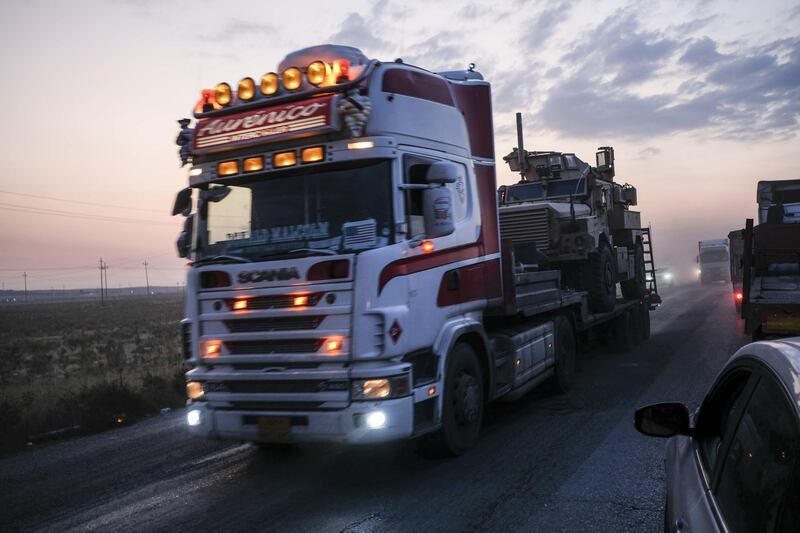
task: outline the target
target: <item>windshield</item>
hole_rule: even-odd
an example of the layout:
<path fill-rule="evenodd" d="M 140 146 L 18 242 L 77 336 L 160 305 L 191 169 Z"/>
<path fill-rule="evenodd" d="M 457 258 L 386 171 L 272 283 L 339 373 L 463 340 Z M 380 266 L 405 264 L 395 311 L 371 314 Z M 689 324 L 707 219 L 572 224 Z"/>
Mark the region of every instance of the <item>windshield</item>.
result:
<path fill-rule="evenodd" d="M 207 202 L 200 212 L 200 230 L 198 238 L 198 259 L 224 255 L 256 260 L 301 249 L 341 252 L 350 252 L 384 246 L 394 242 L 391 194 L 391 161 L 373 161 L 316 167 L 268 177 L 261 176 L 245 181 L 232 182 L 225 185 L 212 185 L 206 194 L 221 199 Z"/>
<path fill-rule="evenodd" d="M 572 196 L 577 197 L 586 195 L 587 190 L 586 181 L 583 177 L 578 179 L 558 180 L 552 180 L 548 182 L 547 193 L 547 199 Z M 543 186 L 542 182 L 512 185 L 508 187 L 506 201 L 510 203 L 517 202 L 539 200 L 545 199 Z"/>
<path fill-rule="evenodd" d="M 723 249 L 712 250 L 702 251 L 700 255 L 700 261 L 704 263 L 727 262 L 729 259 L 728 252 Z"/>

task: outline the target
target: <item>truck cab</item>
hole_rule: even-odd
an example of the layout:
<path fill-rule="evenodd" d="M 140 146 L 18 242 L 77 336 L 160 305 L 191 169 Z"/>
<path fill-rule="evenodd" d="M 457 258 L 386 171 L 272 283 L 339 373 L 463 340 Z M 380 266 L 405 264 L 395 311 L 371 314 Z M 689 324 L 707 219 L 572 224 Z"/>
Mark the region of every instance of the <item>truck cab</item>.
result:
<path fill-rule="evenodd" d="M 730 265 L 730 256 L 729 243 L 728 239 L 714 239 L 710 240 L 699 241 L 698 246 L 698 253 L 697 260 L 699 272 L 699 278 L 702 284 L 707 284 L 716 281 L 723 281 L 728 282 L 731 280 Z"/>

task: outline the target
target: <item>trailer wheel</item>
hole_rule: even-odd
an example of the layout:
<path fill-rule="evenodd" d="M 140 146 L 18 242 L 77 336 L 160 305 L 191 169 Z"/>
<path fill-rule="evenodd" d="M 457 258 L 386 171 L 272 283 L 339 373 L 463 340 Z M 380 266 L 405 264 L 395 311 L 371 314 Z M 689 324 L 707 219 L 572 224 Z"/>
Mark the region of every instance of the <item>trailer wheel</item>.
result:
<path fill-rule="evenodd" d="M 641 311 L 641 304 L 629 311 L 631 318 L 631 326 L 633 343 L 634 347 L 640 345 L 644 340 L 644 328 L 643 319 Z"/>
<path fill-rule="evenodd" d="M 576 342 L 574 332 L 570 322 L 565 316 L 558 316 L 555 321 L 555 371 L 552 380 L 553 388 L 558 392 L 564 393 L 571 389 L 573 384 L 576 367 Z"/>
<path fill-rule="evenodd" d="M 422 438 L 418 443 L 418 450 L 424 455 L 438 455 L 443 454 L 456 456 L 462 454 L 474 446 L 478 441 L 484 409 L 484 399 L 483 378 L 476 351 L 468 343 L 457 343 L 448 357 L 445 374 L 444 392 L 442 402 L 442 426 L 439 432 Z"/>
<path fill-rule="evenodd" d="M 641 306 L 639 311 L 640 315 L 640 324 L 642 332 L 642 336 L 643 340 L 649 340 L 651 332 L 650 313 L 649 305 L 646 303 Z"/>
<path fill-rule="evenodd" d="M 610 246 L 602 242 L 597 251 L 590 254 L 584 269 L 584 288 L 588 292 L 590 309 L 595 312 L 608 312 L 614 309 L 616 297 L 616 270 Z"/>
<path fill-rule="evenodd" d="M 634 346 L 634 324 L 632 312 L 626 311 L 615 318 L 613 322 L 613 330 L 614 348 L 616 351 L 629 352 Z"/>
<path fill-rule="evenodd" d="M 646 279 L 646 273 L 643 248 L 641 243 L 637 243 L 634 248 L 633 252 L 634 258 L 634 268 L 633 277 L 620 283 L 621 291 L 624 298 L 629 299 L 639 299 L 645 296 L 647 288 Z"/>

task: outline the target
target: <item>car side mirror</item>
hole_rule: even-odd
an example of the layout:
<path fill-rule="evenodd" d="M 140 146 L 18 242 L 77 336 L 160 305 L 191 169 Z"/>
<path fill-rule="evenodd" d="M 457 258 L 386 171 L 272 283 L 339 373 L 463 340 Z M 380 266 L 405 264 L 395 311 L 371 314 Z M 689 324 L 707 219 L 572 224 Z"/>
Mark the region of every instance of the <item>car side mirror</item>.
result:
<path fill-rule="evenodd" d="M 637 409 L 635 413 L 635 428 L 644 435 L 658 437 L 671 437 L 677 435 L 691 435 L 688 407 L 679 402 L 666 402 L 651 405 Z"/>
<path fill-rule="evenodd" d="M 172 216 L 180 214 L 187 218 L 190 215 L 192 206 L 192 192 L 191 188 L 185 188 L 176 195 L 175 201 L 172 212 Z"/>
<path fill-rule="evenodd" d="M 184 225 L 183 229 L 179 235 L 176 244 L 179 257 L 184 258 L 188 257 L 191 251 L 194 217 L 187 217 L 184 221 Z"/>

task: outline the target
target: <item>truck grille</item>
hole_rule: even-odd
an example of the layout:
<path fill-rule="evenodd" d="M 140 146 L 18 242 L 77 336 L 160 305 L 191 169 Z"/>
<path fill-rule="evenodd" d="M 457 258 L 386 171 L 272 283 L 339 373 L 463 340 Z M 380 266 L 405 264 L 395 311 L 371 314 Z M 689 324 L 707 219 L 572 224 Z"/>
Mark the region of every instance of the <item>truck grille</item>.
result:
<path fill-rule="evenodd" d="M 288 295 L 260 296 L 247 299 L 247 310 L 277 309 L 294 307 L 296 295 L 292 294 Z M 324 294 L 319 292 L 316 293 L 302 295 L 308 298 L 306 306 L 315 306 Z M 229 308 L 233 308 L 234 298 L 227 301 Z"/>
<path fill-rule="evenodd" d="M 311 393 L 335 391 L 349 391 L 349 384 L 348 380 L 284 380 L 280 381 L 234 381 L 206 382 L 203 389 L 210 393 L 216 392 L 235 393 L 285 394 L 290 393 Z"/>
<path fill-rule="evenodd" d="M 502 239 L 511 239 L 515 244 L 530 243 L 535 243 L 537 248 L 543 251 L 550 248 L 549 213 L 546 207 L 526 209 L 501 209 L 499 214 L 500 234 Z"/>
<path fill-rule="evenodd" d="M 279 331 L 313 330 L 317 328 L 324 318 L 323 316 L 310 316 L 261 318 L 229 320 L 224 322 L 229 331 L 233 333 Z"/>
<path fill-rule="evenodd" d="M 324 339 L 320 338 L 315 339 L 301 339 L 267 340 L 229 341 L 224 343 L 230 355 L 253 355 L 315 353 L 321 348 Z"/>

